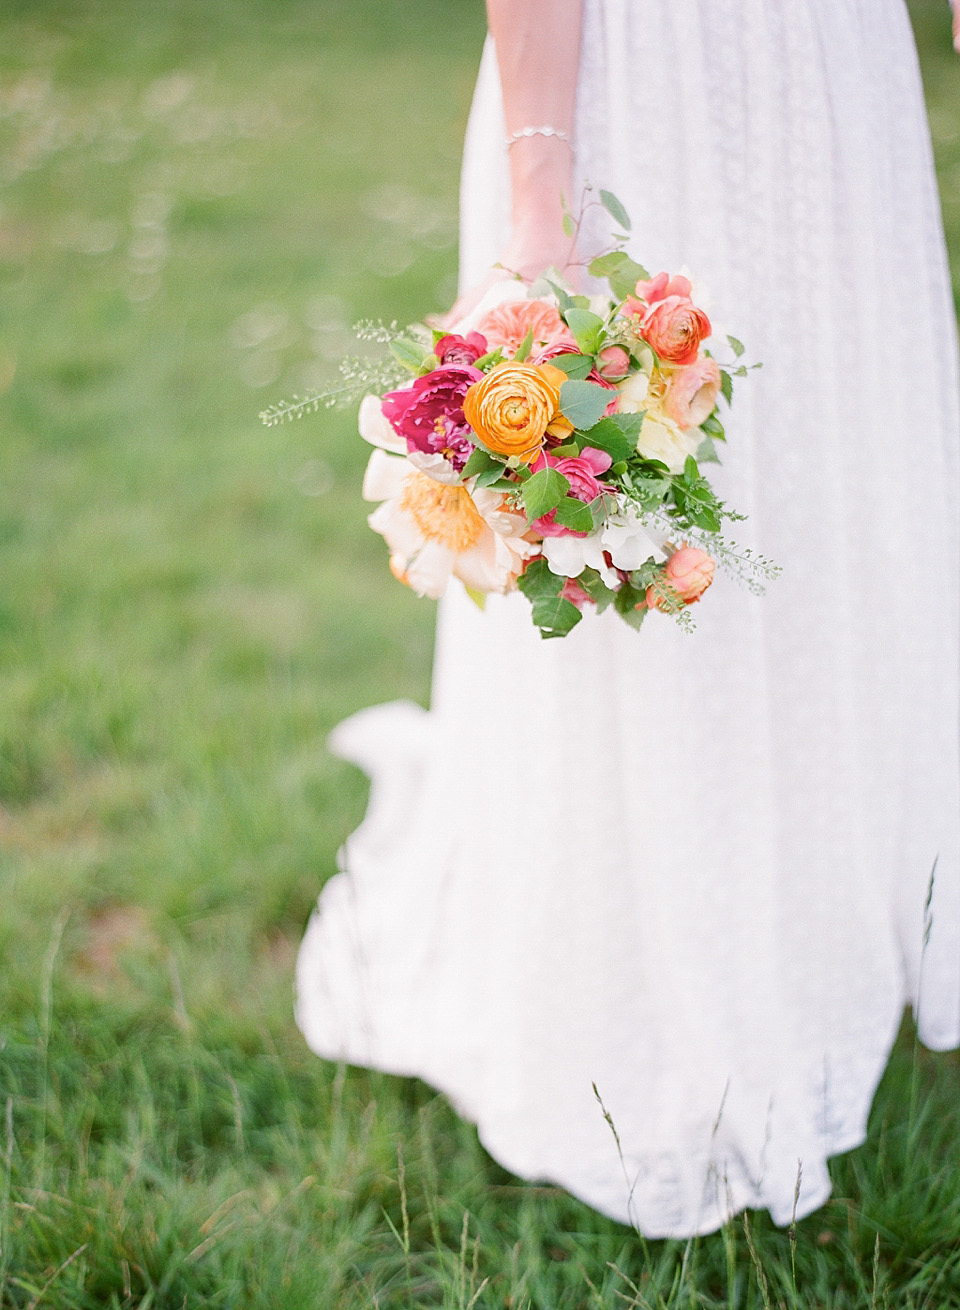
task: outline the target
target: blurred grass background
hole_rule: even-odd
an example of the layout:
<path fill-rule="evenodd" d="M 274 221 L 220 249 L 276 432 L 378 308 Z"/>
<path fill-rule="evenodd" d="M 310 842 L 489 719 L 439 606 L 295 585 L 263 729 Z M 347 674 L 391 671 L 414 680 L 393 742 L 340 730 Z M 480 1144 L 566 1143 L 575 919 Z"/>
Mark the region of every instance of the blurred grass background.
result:
<path fill-rule="evenodd" d="M 0 19 L 0 935 L 0 1303 L 4 1306 L 466 1306 L 486 1277 L 477 1306 L 960 1306 L 960 1064 L 917 1050 L 906 1029 L 876 1105 L 868 1146 L 835 1163 L 837 1199 L 799 1228 L 794 1283 L 790 1238 L 757 1215 L 752 1256 L 741 1224 L 696 1245 L 643 1243 L 550 1188 L 522 1187 L 492 1164 L 442 1101 L 421 1085 L 321 1064 L 306 1052 L 291 1020 L 291 964 L 304 921 L 339 844 L 363 814 L 363 779 L 324 753 L 325 732 L 352 709 L 396 696 L 427 697 L 433 612 L 392 581 L 358 493 L 365 453 L 348 412 L 263 429 L 258 409 L 331 378 L 361 316 L 408 320 L 447 306 L 455 293 L 458 155 L 484 27 L 480 0 L 311 0 L 4 1 Z M 947 5 L 913 3 L 951 248 L 960 257 L 960 67 L 950 49 Z"/>

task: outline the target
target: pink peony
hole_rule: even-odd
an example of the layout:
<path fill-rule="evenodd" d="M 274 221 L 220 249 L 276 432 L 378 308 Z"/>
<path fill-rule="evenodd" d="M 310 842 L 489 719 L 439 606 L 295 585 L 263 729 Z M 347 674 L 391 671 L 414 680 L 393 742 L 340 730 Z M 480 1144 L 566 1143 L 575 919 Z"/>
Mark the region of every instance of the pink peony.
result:
<path fill-rule="evenodd" d="M 596 448 L 585 447 L 579 456 L 557 458 L 542 452 L 530 467 L 535 474 L 548 466 L 555 469 L 570 482 L 569 490 L 566 494 L 585 503 L 589 504 L 607 489 L 598 479 L 597 475 L 606 472 L 612 462 L 610 455 Z M 532 529 L 542 537 L 568 535 L 587 536 L 582 532 L 576 532 L 557 523 L 555 509 L 533 522 Z"/>
<path fill-rule="evenodd" d="M 466 337 L 455 334 L 448 334 L 440 338 L 434 347 L 434 352 L 441 366 L 462 365 L 473 366 L 478 358 L 488 353 L 488 345 L 485 337 L 477 332 L 469 332 Z"/>
<path fill-rule="evenodd" d="M 721 384 L 721 370 L 713 358 L 705 357 L 689 365 L 678 369 L 670 374 L 663 406 L 665 414 L 683 429 L 698 427 L 710 416 L 716 406 Z"/>
<path fill-rule="evenodd" d="M 711 585 L 715 570 L 715 562 L 705 551 L 692 547 L 682 547 L 671 556 L 665 567 L 664 576 L 666 582 L 684 604 L 690 604 L 698 601 L 707 588 Z M 646 592 L 646 606 L 651 609 L 663 608 L 663 603 L 651 585 Z"/>
<path fill-rule="evenodd" d="M 572 353 L 578 350 L 574 337 L 562 320 L 556 307 L 546 302 L 537 300 L 524 300 L 502 304 L 491 310 L 478 324 L 478 330 L 485 335 L 491 349 L 501 346 L 507 356 L 514 355 L 529 332 L 533 333 L 532 354 L 548 346 L 564 343 Z"/>
<path fill-rule="evenodd" d="M 382 401 L 383 413 L 397 433 L 405 439 L 409 454 L 416 451 L 442 455 L 458 471 L 463 468 L 474 448 L 462 409 L 464 395 L 470 386 L 483 378 L 482 372 L 471 365 L 452 365 L 443 367 L 415 380 L 410 386 L 385 394 Z"/>

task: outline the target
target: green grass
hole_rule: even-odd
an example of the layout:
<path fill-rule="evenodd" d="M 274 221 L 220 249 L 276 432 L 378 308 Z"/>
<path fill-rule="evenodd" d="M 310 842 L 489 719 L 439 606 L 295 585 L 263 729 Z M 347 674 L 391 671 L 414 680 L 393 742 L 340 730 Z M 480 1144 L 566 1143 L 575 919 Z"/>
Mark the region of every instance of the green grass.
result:
<path fill-rule="evenodd" d="M 357 492 L 364 456 L 348 413 L 265 430 L 255 416 L 263 405 L 330 375 L 358 316 L 410 319 L 450 301 L 454 284 L 458 154 L 483 23 L 479 0 L 310 0 L 98 0 L 98 4 L 6 0 L 0 18 L 0 844 L 4 896 L 0 912 L 0 1305 L 15 1307 L 459 1307 L 571 1310 L 575 1307 L 960 1307 L 960 1062 L 918 1049 L 906 1027 L 876 1101 L 868 1145 L 834 1162 L 835 1198 L 789 1236 L 759 1214 L 697 1244 L 647 1243 L 553 1189 L 522 1185 L 494 1165 L 442 1099 L 421 1084 L 323 1064 L 306 1052 L 291 1017 L 291 962 L 304 921 L 339 844 L 363 813 L 363 779 L 324 753 L 326 731 L 353 708 L 401 695 L 424 701 L 428 688 L 433 612 L 391 581 Z M 915 3 L 950 235 L 960 252 L 960 114 L 945 4 Z"/>

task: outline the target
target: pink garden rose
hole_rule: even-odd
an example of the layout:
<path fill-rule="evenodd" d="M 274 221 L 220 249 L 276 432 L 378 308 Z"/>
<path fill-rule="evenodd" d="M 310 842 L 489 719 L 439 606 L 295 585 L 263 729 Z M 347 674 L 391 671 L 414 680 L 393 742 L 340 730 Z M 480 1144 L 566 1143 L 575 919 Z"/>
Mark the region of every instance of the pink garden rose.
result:
<path fill-rule="evenodd" d="M 485 335 L 491 349 L 502 347 L 506 356 L 514 355 L 529 332 L 533 333 L 532 355 L 545 347 L 561 344 L 565 345 L 568 353 L 578 351 L 575 339 L 554 305 L 538 300 L 525 300 L 506 303 L 491 310 L 477 325 L 479 332 Z"/>
<path fill-rule="evenodd" d="M 701 341 L 710 335 L 712 329 L 708 316 L 692 302 L 690 280 L 680 275 L 672 277 L 662 271 L 655 279 L 637 282 L 635 296 L 628 297 L 624 305 L 624 314 L 635 321 L 637 333 L 664 361 L 679 365 L 690 365 L 696 361 Z"/>
<path fill-rule="evenodd" d="M 571 484 L 566 494 L 588 504 L 607 489 L 598 479 L 598 475 L 607 471 L 612 463 L 610 455 L 596 448 L 585 447 L 579 456 L 557 458 L 542 452 L 530 467 L 535 474 L 548 466 L 555 469 Z M 532 529 L 541 536 L 573 535 L 583 537 L 586 533 L 574 531 L 557 523 L 555 510 L 532 522 Z"/>
<path fill-rule="evenodd" d="M 442 455 L 458 471 L 462 470 L 475 446 L 469 437 L 470 430 L 463 413 L 463 398 L 468 388 L 485 376 L 471 365 L 443 366 L 414 381 L 411 385 L 386 394 L 382 401 L 383 413 L 397 433 L 406 440 L 408 453 L 419 452 Z"/>
<path fill-rule="evenodd" d="M 622 346 L 611 345 L 603 348 L 597 356 L 597 372 L 600 378 L 605 382 L 613 383 L 622 380 L 628 373 L 630 366 L 630 355 Z"/>
<path fill-rule="evenodd" d="M 561 597 L 569 601 L 582 610 L 583 606 L 588 603 L 593 603 L 589 594 L 575 578 L 566 578 L 561 593 Z"/>
<path fill-rule="evenodd" d="M 478 332 L 469 332 L 466 337 L 455 334 L 448 334 L 440 338 L 434 347 L 434 352 L 441 366 L 460 365 L 473 366 L 478 358 L 488 353 L 488 344 L 486 338 Z"/>
<path fill-rule="evenodd" d="M 698 427 L 710 416 L 716 406 L 721 384 L 721 371 L 715 360 L 705 356 L 692 364 L 678 369 L 670 374 L 663 407 L 666 414 L 682 429 Z"/>
<path fill-rule="evenodd" d="M 665 567 L 665 580 L 683 603 L 688 605 L 697 601 L 712 583 L 715 570 L 715 562 L 705 551 L 692 547 L 682 547 L 671 556 Z M 647 607 L 651 609 L 663 608 L 663 603 L 652 586 L 647 589 L 645 598 Z"/>

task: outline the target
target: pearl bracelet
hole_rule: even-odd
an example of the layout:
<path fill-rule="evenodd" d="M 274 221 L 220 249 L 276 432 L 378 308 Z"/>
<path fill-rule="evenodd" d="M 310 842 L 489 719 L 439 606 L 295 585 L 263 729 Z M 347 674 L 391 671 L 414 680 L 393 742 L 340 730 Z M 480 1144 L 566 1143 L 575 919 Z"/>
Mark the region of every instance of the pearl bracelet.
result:
<path fill-rule="evenodd" d="M 505 145 L 508 150 L 520 139 L 540 135 L 546 137 L 554 137 L 570 145 L 570 139 L 567 133 L 550 125 L 541 126 L 526 126 L 510 134 L 506 139 Z"/>

